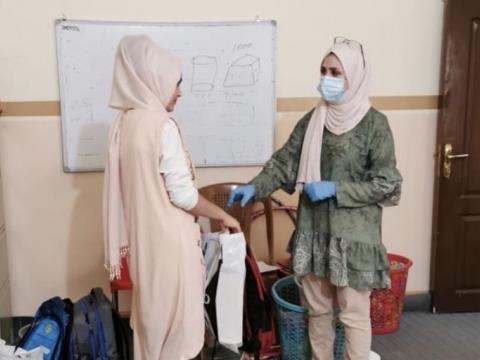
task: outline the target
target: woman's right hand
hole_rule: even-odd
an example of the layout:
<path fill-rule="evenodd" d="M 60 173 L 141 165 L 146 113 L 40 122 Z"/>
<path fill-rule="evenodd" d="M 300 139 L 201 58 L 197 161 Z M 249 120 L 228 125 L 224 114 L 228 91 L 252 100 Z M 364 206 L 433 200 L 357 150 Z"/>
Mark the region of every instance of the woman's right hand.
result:
<path fill-rule="evenodd" d="M 228 229 L 231 233 L 237 233 L 242 231 L 240 225 L 240 223 L 234 218 L 226 213 L 221 221 L 221 226 L 223 227 L 223 231 Z"/>

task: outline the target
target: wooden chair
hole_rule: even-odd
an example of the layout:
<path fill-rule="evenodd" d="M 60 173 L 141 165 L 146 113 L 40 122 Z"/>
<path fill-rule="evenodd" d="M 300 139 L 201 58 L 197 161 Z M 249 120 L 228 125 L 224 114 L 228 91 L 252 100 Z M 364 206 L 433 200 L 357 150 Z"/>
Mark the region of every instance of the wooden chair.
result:
<path fill-rule="evenodd" d="M 226 207 L 230 192 L 245 183 L 229 182 L 227 183 L 219 183 L 206 186 L 199 189 L 199 193 L 208 200 L 212 202 L 223 209 L 229 214 L 238 220 L 244 233 L 247 244 L 250 244 L 251 240 L 250 233 L 251 228 L 253 203 L 249 202 L 245 207 L 241 208 L 238 201 L 234 203 L 231 208 Z M 272 201 L 270 197 L 263 200 L 262 201 L 265 213 L 267 230 L 267 241 L 269 256 L 269 263 L 273 265 L 274 255 L 273 219 L 272 205 Z M 214 232 L 222 230 L 221 229 L 219 222 L 215 220 L 210 220 L 211 231 Z"/>

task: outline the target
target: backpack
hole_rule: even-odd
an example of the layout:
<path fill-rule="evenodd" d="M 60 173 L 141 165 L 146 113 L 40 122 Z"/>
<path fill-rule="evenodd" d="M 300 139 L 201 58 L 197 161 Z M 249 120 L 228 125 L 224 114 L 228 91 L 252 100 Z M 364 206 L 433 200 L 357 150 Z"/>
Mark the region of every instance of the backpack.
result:
<path fill-rule="evenodd" d="M 71 327 L 72 319 L 72 302 L 68 299 L 63 300 L 59 297 L 54 297 L 44 302 L 43 302 L 36 312 L 34 318 L 32 325 L 19 342 L 18 347 L 27 350 L 31 350 L 37 347 L 41 346 L 45 348 L 44 360 L 61 360 L 65 359 L 67 351 L 66 345 Z"/>
<path fill-rule="evenodd" d="M 243 344 L 241 350 L 253 355 L 256 360 L 267 357 L 271 357 L 279 355 L 279 349 L 275 346 L 277 342 L 276 330 L 273 318 L 273 302 L 269 294 L 266 289 L 264 282 L 251 248 L 247 244 L 245 261 L 246 267 L 246 272 L 244 296 L 243 325 Z M 212 273 L 207 276 L 208 284 L 206 288 L 206 297 L 208 300 L 205 304 L 207 319 L 207 326 L 217 339 L 218 337 L 215 300 L 219 274 L 219 270 L 222 265 L 222 260 L 216 259 L 217 265 L 212 267 Z"/>
<path fill-rule="evenodd" d="M 103 292 L 102 288 L 93 288 L 89 295 L 83 297 L 73 305 L 73 322 L 69 344 L 69 349 L 68 360 L 128 360 L 133 359 L 132 350 L 132 332 L 114 309 L 112 304 Z"/>
<path fill-rule="evenodd" d="M 273 314 L 273 301 L 266 288 L 255 257 L 250 247 L 247 245 L 245 290 L 244 297 L 244 316 L 243 345 L 241 349 L 254 356 L 255 360 L 262 358 L 278 356 L 280 352 L 277 343 L 277 337 Z"/>

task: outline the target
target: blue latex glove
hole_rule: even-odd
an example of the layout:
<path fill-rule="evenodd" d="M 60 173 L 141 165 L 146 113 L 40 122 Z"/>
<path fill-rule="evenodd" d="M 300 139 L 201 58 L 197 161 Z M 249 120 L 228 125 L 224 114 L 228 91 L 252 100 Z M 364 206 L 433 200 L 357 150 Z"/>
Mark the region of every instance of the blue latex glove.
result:
<path fill-rule="evenodd" d="M 234 201 L 240 201 L 240 206 L 243 207 L 254 197 L 255 193 L 255 185 L 247 184 L 249 185 L 245 185 L 239 186 L 231 192 L 228 198 L 227 203 L 227 207 L 231 207 Z"/>
<path fill-rule="evenodd" d="M 312 182 L 304 184 L 303 190 L 308 196 L 312 202 L 320 201 L 336 196 L 336 186 L 335 182 L 329 181 L 318 181 L 316 182 Z"/>

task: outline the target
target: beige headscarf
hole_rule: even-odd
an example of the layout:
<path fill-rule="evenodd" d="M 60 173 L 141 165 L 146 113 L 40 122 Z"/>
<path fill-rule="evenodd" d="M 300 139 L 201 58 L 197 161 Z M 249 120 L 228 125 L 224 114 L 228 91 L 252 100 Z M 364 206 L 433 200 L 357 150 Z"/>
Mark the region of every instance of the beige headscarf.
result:
<path fill-rule="evenodd" d="M 336 44 L 327 52 L 326 56 L 331 53 L 335 54 L 342 63 L 348 83 L 349 87 L 341 99 L 336 102 L 331 102 L 324 105 L 322 102 L 315 108 L 307 128 L 303 143 L 298 175 L 297 176 L 297 188 L 301 191 L 304 183 L 322 180 L 320 167 L 323 133 L 324 127 L 337 136 L 352 130 L 359 123 L 369 110 L 371 106 L 369 99 L 369 93 L 370 71 L 368 63 L 358 44 L 352 44 L 342 43 Z"/>
<path fill-rule="evenodd" d="M 159 112 L 168 118 L 166 107 L 172 96 L 181 77 L 181 64 L 179 59 L 160 47 L 146 35 L 133 35 L 122 38 L 118 46 L 115 58 L 112 91 L 109 106 L 122 111 L 113 124 L 110 133 L 104 179 L 103 209 L 104 231 L 105 265 L 110 272 L 111 279 L 118 278 L 120 274 L 121 258 L 128 253 L 129 247 L 121 189 L 120 164 L 120 125 L 123 115 L 128 111 L 134 109 L 154 110 L 157 117 Z"/>

